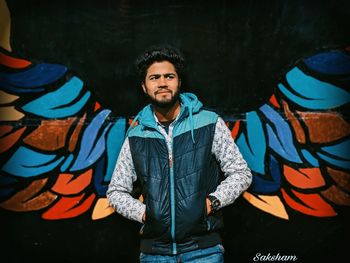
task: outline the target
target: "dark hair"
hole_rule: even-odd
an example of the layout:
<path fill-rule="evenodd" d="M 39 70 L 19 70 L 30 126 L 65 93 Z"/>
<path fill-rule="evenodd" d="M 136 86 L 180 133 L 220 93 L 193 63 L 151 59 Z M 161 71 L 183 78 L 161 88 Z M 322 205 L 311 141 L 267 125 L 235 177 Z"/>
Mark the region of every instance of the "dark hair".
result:
<path fill-rule="evenodd" d="M 168 45 L 156 45 L 158 46 L 153 46 L 149 48 L 145 51 L 139 56 L 137 58 L 135 62 L 136 69 L 140 82 L 144 82 L 147 72 L 148 68 L 155 62 L 168 61 L 173 64 L 178 75 L 181 80 L 185 70 L 185 59 L 183 54 L 176 48 L 172 46 Z"/>

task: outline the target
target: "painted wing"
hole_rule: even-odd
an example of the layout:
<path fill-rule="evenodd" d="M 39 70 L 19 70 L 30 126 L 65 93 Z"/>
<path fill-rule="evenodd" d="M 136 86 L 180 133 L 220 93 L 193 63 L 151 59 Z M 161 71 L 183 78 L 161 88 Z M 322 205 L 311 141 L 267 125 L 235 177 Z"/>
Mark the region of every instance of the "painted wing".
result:
<path fill-rule="evenodd" d="M 251 204 L 260 209 L 277 217 L 289 219 L 289 211 L 297 211 L 306 215 L 318 217 L 328 217 L 337 216 L 337 207 L 350 205 L 350 142 L 349 138 L 350 130 L 349 118 L 350 86 L 350 49 L 333 50 L 316 54 L 301 60 L 285 74 L 279 83 L 277 89 L 268 102 L 254 111 L 246 113 L 245 121 L 227 122 L 232 130 L 232 134 L 253 172 L 253 181 L 251 187 L 242 196 Z"/>
<path fill-rule="evenodd" d="M 90 212 L 92 219 L 104 218 L 114 211 L 108 205 L 105 193 L 119 152 L 123 141 L 128 122 L 126 118 L 112 116 L 111 110 L 102 107 L 87 88 L 82 80 L 63 65 L 56 64 L 40 63 L 35 64 L 30 61 L 16 57 L 1 49 L 0 58 L 1 69 L 0 76 L 1 91 L 0 109 L 1 113 L 0 142 L 0 151 L 2 163 L 0 182 L 0 206 L 5 209 L 16 211 L 41 211 L 42 218 L 49 220 L 72 218 Z"/>

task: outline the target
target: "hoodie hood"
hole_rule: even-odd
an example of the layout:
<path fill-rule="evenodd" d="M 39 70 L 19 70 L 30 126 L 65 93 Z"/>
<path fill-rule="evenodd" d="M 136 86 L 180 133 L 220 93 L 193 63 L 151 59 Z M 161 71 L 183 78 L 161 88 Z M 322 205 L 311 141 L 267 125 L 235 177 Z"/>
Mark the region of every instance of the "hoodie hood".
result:
<path fill-rule="evenodd" d="M 203 105 L 198 99 L 197 96 L 192 93 L 181 93 L 180 96 L 181 106 L 181 110 L 179 114 L 178 121 L 185 117 L 189 117 L 190 124 L 191 128 L 191 132 L 193 143 L 194 141 L 193 129 L 194 125 L 193 120 L 193 115 L 199 112 Z M 157 124 L 154 115 L 153 109 L 151 104 L 148 104 L 138 113 L 134 119 L 132 124 L 131 124 L 129 129 L 132 128 L 135 122 L 138 121 L 140 125 L 151 128 L 158 129 Z"/>
<path fill-rule="evenodd" d="M 189 113 L 198 113 L 203 106 L 203 104 L 198 100 L 197 96 L 192 93 L 183 93 L 179 95 L 182 103 L 183 108 L 188 110 Z"/>

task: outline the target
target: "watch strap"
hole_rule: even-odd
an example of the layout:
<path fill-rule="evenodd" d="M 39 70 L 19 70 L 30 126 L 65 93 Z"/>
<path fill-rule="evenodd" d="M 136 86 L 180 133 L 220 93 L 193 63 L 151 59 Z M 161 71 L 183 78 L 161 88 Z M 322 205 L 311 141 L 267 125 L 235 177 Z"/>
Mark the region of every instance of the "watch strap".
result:
<path fill-rule="evenodd" d="M 212 212 L 216 212 L 217 211 L 221 208 L 221 204 L 219 199 L 214 196 L 210 195 L 208 195 L 207 198 L 209 199 L 211 206 L 211 208 Z"/>

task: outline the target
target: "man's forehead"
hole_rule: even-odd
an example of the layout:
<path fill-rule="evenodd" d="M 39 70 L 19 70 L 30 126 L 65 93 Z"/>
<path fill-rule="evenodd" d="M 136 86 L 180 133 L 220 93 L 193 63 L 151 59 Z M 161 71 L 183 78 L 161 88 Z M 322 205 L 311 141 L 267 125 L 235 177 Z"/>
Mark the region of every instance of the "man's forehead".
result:
<path fill-rule="evenodd" d="M 147 69 L 147 74 L 176 74 L 176 70 L 173 64 L 167 61 L 164 61 L 160 62 L 156 62 L 149 66 L 148 71 Z"/>

